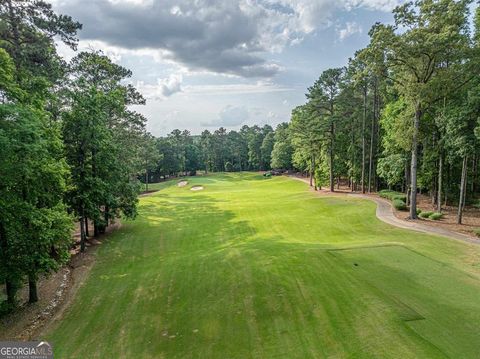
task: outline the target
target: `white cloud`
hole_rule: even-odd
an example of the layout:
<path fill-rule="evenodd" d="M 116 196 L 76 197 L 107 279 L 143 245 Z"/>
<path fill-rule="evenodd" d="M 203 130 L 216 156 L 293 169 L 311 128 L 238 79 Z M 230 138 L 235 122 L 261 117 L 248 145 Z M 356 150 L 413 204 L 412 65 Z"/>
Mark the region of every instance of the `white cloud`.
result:
<path fill-rule="evenodd" d="M 230 95 L 253 94 L 269 93 L 278 92 L 284 92 L 293 91 L 293 88 L 287 87 L 271 84 L 267 84 L 260 82 L 253 84 L 231 84 L 209 85 L 188 85 L 183 88 L 184 92 L 190 94 L 215 95 Z"/>
<path fill-rule="evenodd" d="M 242 106 L 236 106 L 228 105 L 221 110 L 218 114 L 217 118 L 209 122 L 201 123 L 205 126 L 226 127 L 233 127 L 241 125 L 249 118 L 250 114 L 246 107 Z"/>
<path fill-rule="evenodd" d="M 363 32 L 361 27 L 358 23 L 354 22 L 346 22 L 345 27 L 337 30 L 338 35 L 341 41 L 353 35 L 354 34 Z"/>
<path fill-rule="evenodd" d="M 265 78 L 272 77 L 282 69 L 278 65 L 264 59 L 267 52 L 276 53 L 283 51 L 286 46 L 298 44 L 309 34 L 318 29 L 331 25 L 335 11 L 347 11 L 359 7 L 384 11 L 390 10 L 402 0 L 240 0 L 236 1 L 210 0 L 72 0 L 65 1 L 56 0 L 54 5 L 59 11 L 72 15 L 85 25 L 80 35 L 82 39 L 88 41 L 100 41 L 121 52 L 126 51 L 155 56 L 161 61 L 169 61 L 185 66 L 194 71 L 201 70 L 244 77 Z M 349 36 L 347 28 L 340 36 Z"/>
<path fill-rule="evenodd" d="M 166 78 L 158 79 L 156 84 L 146 84 L 140 81 L 136 84 L 137 89 L 144 95 L 146 99 L 162 100 L 173 95 L 174 93 L 182 92 L 182 88 L 183 76 L 180 74 L 174 74 L 176 73 L 170 75 Z"/>
<path fill-rule="evenodd" d="M 158 84 L 162 95 L 166 97 L 168 97 L 174 94 L 174 93 L 181 92 L 182 90 L 181 86 L 183 79 L 182 75 L 176 74 L 172 74 L 166 79 L 164 79 L 158 80 Z"/>
<path fill-rule="evenodd" d="M 157 84 L 146 84 L 140 81 L 136 83 L 136 86 L 143 95 L 148 99 L 162 100 L 176 93 L 180 92 L 186 95 L 215 96 L 228 96 L 237 95 L 260 94 L 295 91 L 293 87 L 287 87 L 259 81 L 253 84 L 249 83 L 216 84 L 208 85 L 183 85 L 183 76 L 177 73 L 163 79 L 157 79 Z"/>
<path fill-rule="evenodd" d="M 271 111 L 270 110 L 267 114 L 267 118 L 270 119 L 277 119 L 278 117 L 278 116 L 275 112 Z"/>

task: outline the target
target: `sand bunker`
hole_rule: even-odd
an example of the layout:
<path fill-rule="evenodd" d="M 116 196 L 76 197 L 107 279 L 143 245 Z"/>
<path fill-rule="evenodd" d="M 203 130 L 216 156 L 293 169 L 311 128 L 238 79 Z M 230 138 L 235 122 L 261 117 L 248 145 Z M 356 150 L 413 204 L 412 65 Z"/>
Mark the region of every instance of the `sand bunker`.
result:
<path fill-rule="evenodd" d="M 192 186 L 191 189 L 193 191 L 199 191 L 204 189 L 205 188 L 201 185 L 194 185 L 196 186 Z"/>
<path fill-rule="evenodd" d="M 178 187 L 185 187 L 188 183 L 188 181 L 182 181 L 178 182 Z"/>

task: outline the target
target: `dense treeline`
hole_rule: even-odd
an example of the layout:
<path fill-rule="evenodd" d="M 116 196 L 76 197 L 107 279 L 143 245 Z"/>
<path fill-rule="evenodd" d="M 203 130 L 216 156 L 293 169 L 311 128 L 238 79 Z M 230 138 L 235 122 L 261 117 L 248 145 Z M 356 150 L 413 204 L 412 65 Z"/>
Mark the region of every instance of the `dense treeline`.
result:
<path fill-rule="evenodd" d="M 37 302 L 37 282 L 39 275 L 54 271 L 68 260 L 72 246 L 72 231 L 77 224 L 81 233 L 81 251 L 85 250 L 86 237 L 102 233 L 115 217 L 134 217 L 140 184 L 136 177 L 142 172 L 141 157 L 145 137 L 145 118 L 128 109 L 128 105 L 145 103 L 143 97 L 132 87 L 124 84 L 123 80 L 131 75 L 129 71 L 115 64 L 100 52 L 80 53 L 68 63 L 57 54 L 54 39 L 58 39 L 76 51 L 77 33 L 82 27 L 69 16 L 54 13 L 50 5 L 42 1 L 24 0 L 8 0 L 0 2 L 0 280 L 5 283 L 7 299 L 2 305 L 0 313 L 15 307 L 17 290 L 28 280 L 30 302 Z M 93 224 L 93 230 L 88 228 L 88 221 Z"/>
<path fill-rule="evenodd" d="M 280 133 L 282 128 L 287 128 L 286 123 L 278 127 L 276 133 L 269 124 L 262 127 L 256 126 L 244 126 L 238 131 L 228 131 L 222 127 L 212 133 L 206 129 L 200 136 L 191 135 L 189 131 L 174 130 L 168 136 L 156 139 L 153 137 L 149 137 L 149 150 L 145 152 L 146 156 L 155 157 L 157 160 L 146 159 L 144 168 L 149 173 L 148 178 L 143 177 L 144 182 L 157 181 L 170 176 L 193 174 L 198 170 L 202 170 L 206 172 L 237 171 L 254 171 L 271 169 L 272 156 L 275 140 L 275 134 Z M 287 158 L 285 168 L 290 165 L 291 159 Z"/>
<path fill-rule="evenodd" d="M 353 189 L 368 193 L 385 187 L 405 192 L 412 219 L 417 217 L 417 192 L 428 193 L 438 213 L 442 210 L 442 204 L 458 205 L 458 224 L 462 219 L 462 211 L 466 203 L 475 200 L 479 191 L 480 81 L 480 13 L 477 6 L 472 32 L 469 21 L 471 0 L 422 0 L 403 4 L 394 10 L 394 23 L 390 25 L 375 24 L 369 32 L 371 40 L 367 47 L 356 52 L 345 68 L 326 69 L 307 91 L 307 103 L 294 109 L 290 123 L 279 125 L 274 132 L 268 125 L 262 128 L 245 126 L 239 131 L 227 131 L 221 128 L 213 133 L 204 130 L 201 136 L 190 136 L 188 132 L 173 131 L 168 137 L 156 140 L 156 146 L 163 157 L 156 166 L 149 168 L 151 175 L 157 178 L 182 172 L 187 173 L 199 169 L 207 171 L 239 171 L 243 170 L 294 169 L 310 174 L 310 184 L 316 188 L 326 185 L 332 192 L 341 181 Z"/>

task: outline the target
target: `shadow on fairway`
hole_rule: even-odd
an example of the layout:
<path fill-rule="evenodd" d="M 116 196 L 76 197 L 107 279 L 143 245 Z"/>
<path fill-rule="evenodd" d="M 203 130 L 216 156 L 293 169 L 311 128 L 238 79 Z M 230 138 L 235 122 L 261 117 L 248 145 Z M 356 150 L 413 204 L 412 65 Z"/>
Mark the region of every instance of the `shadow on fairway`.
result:
<path fill-rule="evenodd" d="M 205 251 L 205 254 L 214 254 L 216 250 L 220 250 L 228 246 L 243 243 L 256 234 L 256 230 L 245 220 L 236 220 L 236 215 L 231 211 L 218 208 L 217 204 L 225 201 L 216 199 L 206 195 L 177 196 L 170 194 L 160 194 L 155 196 L 155 200 L 140 204 L 140 218 L 144 226 L 150 231 L 156 231 L 170 233 L 169 238 L 163 241 L 177 241 L 174 245 L 178 248 L 179 241 L 185 241 L 190 250 L 187 255 L 191 255 L 192 243 L 195 251 Z"/>

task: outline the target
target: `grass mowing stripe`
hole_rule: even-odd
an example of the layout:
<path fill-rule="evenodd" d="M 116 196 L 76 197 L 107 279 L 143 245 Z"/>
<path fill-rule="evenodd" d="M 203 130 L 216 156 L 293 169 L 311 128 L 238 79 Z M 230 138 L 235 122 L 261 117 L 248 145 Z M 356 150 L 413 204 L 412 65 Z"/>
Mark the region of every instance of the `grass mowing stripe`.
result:
<path fill-rule="evenodd" d="M 262 358 L 443 358 L 448 356 L 474 359 L 479 341 L 476 328 L 479 321 L 478 287 L 480 252 L 479 247 L 395 228 L 376 220 L 374 203 L 355 199 L 318 198 L 301 182 L 281 177 L 266 179 L 254 173 L 226 174 L 187 178 L 188 186 L 178 187 L 175 182 L 150 186 L 161 191 L 140 199 L 139 218 L 127 223 L 98 249 L 97 262 L 62 321 L 45 337 L 54 344 L 56 357 L 65 358 Z M 388 296 L 396 298 L 424 316 L 426 320 L 403 322 Z M 338 257 L 359 262 L 362 269 L 344 264 Z M 368 249 L 328 251 L 332 249 L 359 246 L 377 247 Z M 204 190 L 195 192 L 188 189 L 195 185 L 204 185 Z M 410 250 L 434 259 L 429 261 Z"/>

